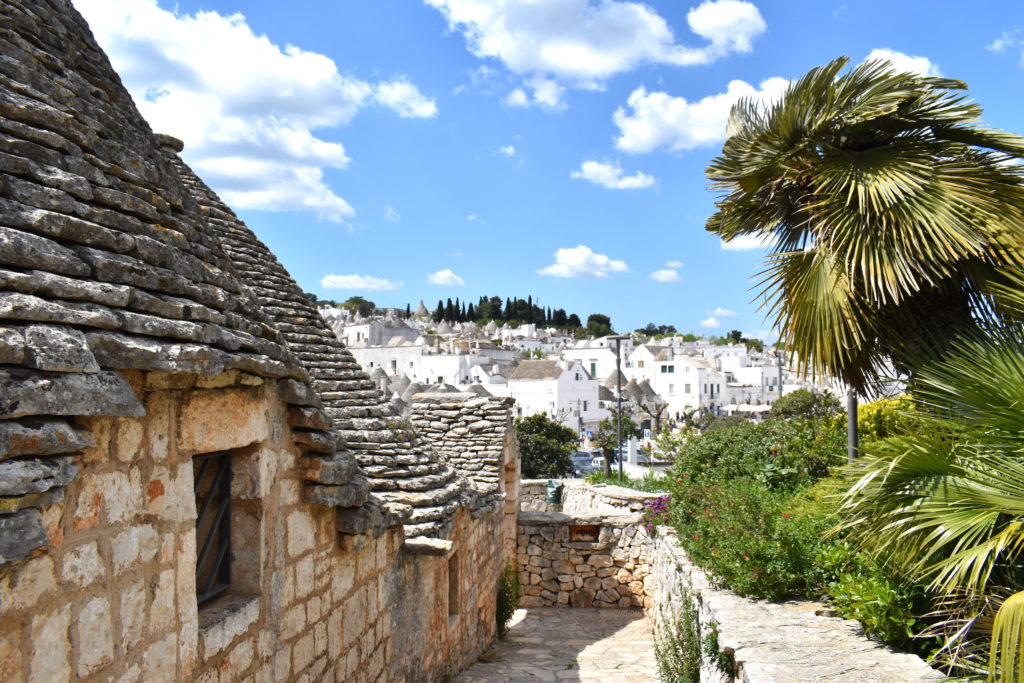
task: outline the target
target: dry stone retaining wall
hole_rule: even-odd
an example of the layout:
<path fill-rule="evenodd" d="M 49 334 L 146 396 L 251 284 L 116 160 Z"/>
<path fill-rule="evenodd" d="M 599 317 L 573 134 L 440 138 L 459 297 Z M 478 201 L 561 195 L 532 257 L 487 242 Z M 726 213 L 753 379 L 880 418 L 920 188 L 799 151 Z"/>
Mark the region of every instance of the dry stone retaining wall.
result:
<path fill-rule="evenodd" d="M 520 604 L 525 607 L 540 606 L 607 607 L 629 608 L 648 606 L 646 583 L 650 570 L 650 544 L 637 516 L 573 515 L 549 512 L 522 512 L 519 517 L 519 530 L 517 556 L 522 595 Z"/>
<path fill-rule="evenodd" d="M 626 514 L 642 512 L 648 503 L 664 495 L 657 493 L 649 493 L 618 486 L 603 484 L 591 484 L 579 479 L 570 479 L 565 481 L 562 497 L 561 511 L 569 513 L 576 512 L 611 514 Z"/>

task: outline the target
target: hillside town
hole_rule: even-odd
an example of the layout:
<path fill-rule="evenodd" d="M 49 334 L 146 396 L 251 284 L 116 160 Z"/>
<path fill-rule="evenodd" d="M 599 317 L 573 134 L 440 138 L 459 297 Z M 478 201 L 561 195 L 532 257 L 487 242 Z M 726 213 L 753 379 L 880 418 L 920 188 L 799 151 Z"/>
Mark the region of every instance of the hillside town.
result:
<path fill-rule="evenodd" d="M 517 417 L 542 413 L 576 431 L 585 446 L 602 421 L 611 417 L 620 396 L 624 413 L 633 415 L 645 431 L 647 447 L 651 445 L 652 433 L 703 412 L 721 416 L 737 415 L 756 421 L 770 412 L 772 403 L 785 393 L 804 388 L 826 392 L 831 384 L 803 377 L 788 365 L 782 348 L 705 339 L 685 340 L 683 335 L 613 335 L 581 339 L 563 329 L 527 324 L 434 321 L 422 301 L 416 311 L 406 319 L 400 309 L 378 310 L 364 317 L 347 308 L 322 306 L 319 311 L 399 413 L 406 411 L 414 394 L 453 391 L 513 398 Z"/>

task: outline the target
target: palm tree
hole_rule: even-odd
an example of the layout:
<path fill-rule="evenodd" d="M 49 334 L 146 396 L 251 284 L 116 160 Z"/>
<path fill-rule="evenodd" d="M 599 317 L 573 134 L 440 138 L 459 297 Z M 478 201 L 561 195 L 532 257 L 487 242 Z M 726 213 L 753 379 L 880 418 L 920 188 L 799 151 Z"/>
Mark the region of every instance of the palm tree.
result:
<path fill-rule="evenodd" d="M 773 247 L 761 283 L 766 305 L 803 371 L 839 377 L 859 393 L 869 393 L 889 363 L 911 373 L 925 361 L 941 356 L 951 339 L 977 329 L 997 308 L 990 285 L 1004 270 L 1024 263 L 1024 191 L 1022 167 L 1013 162 L 1024 156 L 1024 138 L 981 126 L 981 108 L 965 99 L 963 82 L 894 71 L 889 62 L 868 62 L 841 74 L 848 58 L 840 58 L 791 84 L 780 101 L 764 104 L 748 97 L 734 105 L 723 150 L 705 172 L 722 195 L 705 228 L 728 241 L 747 234 L 760 237 Z"/>
<path fill-rule="evenodd" d="M 989 671 L 1020 675 L 1024 656 L 1024 579 L 1019 568 L 1024 545 L 1024 369 L 1021 269 L 1024 255 L 1024 138 L 981 126 L 981 108 L 965 99 L 963 82 L 894 71 L 888 62 L 869 62 L 844 72 L 846 57 L 813 70 L 789 86 L 781 101 L 765 104 L 743 99 L 732 110 L 724 151 L 706 170 L 721 196 L 706 228 L 728 241 L 748 234 L 767 241 L 772 249 L 760 283 L 767 308 L 803 371 L 842 378 L 857 393 L 869 393 L 890 367 L 909 374 L 930 423 L 920 433 L 874 446 L 845 502 L 846 528 L 866 550 L 929 582 L 934 592 L 980 608 L 947 643 L 959 648 L 968 633 L 990 639 Z"/>
<path fill-rule="evenodd" d="M 921 424 L 910 433 L 870 444 L 856 470 L 859 479 L 845 495 L 840 528 L 854 544 L 910 578 L 929 582 L 945 617 L 931 632 L 944 635 L 946 660 L 976 673 L 988 672 L 994 680 L 1024 680 L 1024 532 L 1024 365 L 1024 330 L 1018 325 L 974 341 L 954 342 L 955 354 L 920 370 L 915 382 L 915 396 Z"/>

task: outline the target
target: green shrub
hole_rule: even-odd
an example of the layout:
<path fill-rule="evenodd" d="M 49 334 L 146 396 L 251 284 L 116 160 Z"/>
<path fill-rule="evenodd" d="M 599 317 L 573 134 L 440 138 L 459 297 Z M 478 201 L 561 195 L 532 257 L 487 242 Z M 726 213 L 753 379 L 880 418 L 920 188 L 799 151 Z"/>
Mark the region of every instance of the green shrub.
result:
<path fill-rule="evenodd" d="M 670 517 L 693 561 L 706 570 L 716 582 L 742 595 L 777 600 L 787 596 L 803 594 L 807 591 L 813 572 L 813 564 L 825 522 L 819 517 L 795 514 L 790 505 L 790 497 L 784 493 L 770 490 L 759 482 L 744 477 L 714 485 L 682 484 L 673 489 Z"/>
<path fill-rule="evenodd" d="M 702 483 L 715 483 L 741 477 L 752 477 L 771 490 L 795 491 L 828 475 L 830 468 L 845 461 L 845 434 L 836 421 L 831 418 L 786 420 L 771 419 L 761 423 L 746 423 L 692 437 L 683 442 L 663 442 L 661 446 L 673 452 L 674 465 L 669 477 L 677 483 L 685 479 Z"/>
<path fill-rule="evenodd" d="M 659 678 L 662 683 L 700 683 L 701 645 L 699 615 L 692 596 L 692 586 L 688 583 L 680 583 L 680 611 L 670 616 L 654 629 L 654 650 L 659 673 Z"/>
<path fill-rule="evenodd" d="M 512 563 L 507 563 L 499 578 L 497 593 L 496 619 L 499 635 L 504 635 L 519 604 L 520 587 L 518 571 Z"/>
<path fill-rule="evenodd" d="M 843 574 L 838 581 L 832 584 L 829 590 L 831 601 L 840 616 L 856 619 L 862 623 L 866 635 L 893 645 L 906 646 L 914 634 L 917 621 L 915 617 L 915 598 L 914 589 L 908 589 L 891 581 L 876 568 L 866 573 L 853 573 Z"/>
<path fill-rule="evenodd" d="M 624 473 L 621 479 L 615 471 L 609 478 L 601 471 L 586 474 L 585 481 L 591 484 L 603 484 L 619 486 L 645 492 L 656 493 L 668 491 L 668 479 L 663 476 L 659 476 L 652 472 L 648 472 L 645 476 L 639 479 L 631 477 Z"/>

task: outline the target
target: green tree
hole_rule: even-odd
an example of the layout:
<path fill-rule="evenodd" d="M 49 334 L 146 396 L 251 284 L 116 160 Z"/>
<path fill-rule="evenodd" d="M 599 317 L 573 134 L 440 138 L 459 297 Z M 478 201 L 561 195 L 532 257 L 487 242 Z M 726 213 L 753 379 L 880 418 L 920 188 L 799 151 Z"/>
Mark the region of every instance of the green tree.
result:
<path fill-rule="evenodd" d="M 837 414 L 841 411 L 841 403 L 839 399 L 830 393 L 818 393 L 802 388 L 783 395 L 772 405 L 771 414 L 774 417 L 790 418 L 795 417 L 826 417 Z"/>
<path fill-rule="evenodd" d="M 588 335 L 595 337 L 601 337 L 610 335 L 614 333 L 609 316 L 595 313 L 588 316 L 586 328 Z"/>
<path fill-rule="evenodd" d="M 571 456 L 578 442 L 578 436 L 575 431 L 551 419 L 544 412 L 516 420 L 516 428 L 520 447 L 523 478 L 541 478 L 560 477 L 568 475 L 572 469 L 572 461 Z"/>
<path fill-rule="evenodd" d="M 1022 265 L 1021 227 L 1024 223 L 1023 167 L 1013 162 L 1024 154 L 1024 138 L 981 126 L 981 108 L 965 99 L 963 82 L 894 71 L 888 62 L 870 61 L 841 74 L 849 59 L 840 58 L 792 83 L 778 103 L 764 104 L 746 97 L 732 107 L 723 153 L 713 160 L 706 173 L 722 194 L 706 228 L 726 240 L 753 234 L 770 242 L 771 254 L 761 282 L 771 315 L 803 369 L 839 377 L 862 394 L 879 379 L 885 359 L 910 372 L 940 355 L 955 336 L 980 327 L 980 319 L 997 311 L 992 283 L 999 280 L 1001 270 Z"/>
<path fill-rule="evenodd" d="M 340 304 L 340 307 L 352 313 L 361 317 L 366 317 L 372 314 L 377 305 L 372 301 L 370 301 L 361 296 L 352 296 L 344 302 Z"/>
<path fill-rule="evenodd" d="M 840 511 L 844 521 L 840 528 L 857 547 L 878 556 L 913 579 L 927 582 L 946 618 L 934 628 L 948 639 L 942 656 L 969 673 L 986 674 L 993 681 L 1024 681 L 1024 573 L 1020 572 L 1024 551 L 1024 369 L 1024 328 L 1018 327 L 1007 334 L 954 344 L 956 353 L 920 371 L 914 385 L 914 427 L 909 432 L 865 443 L 865 457 L 858 464 L 859 479 L 848 491 Z"/>
<path fill-rule="evenodd" d="M 582 328 L 582 324 L 580 318 L 574 313 L 569 315 L 566 325 L 570 328 Z"/>
<path fill-rule="evenodd" d="M 739 330 L 731 330 L 725 337 L 726 341 L 738 344 L 742 342 L 743 338 L 742 332 Z"/>

